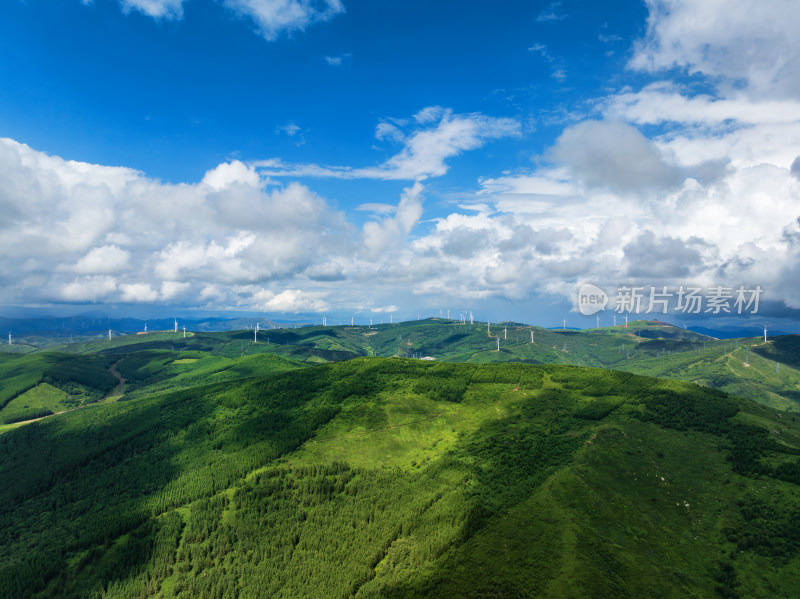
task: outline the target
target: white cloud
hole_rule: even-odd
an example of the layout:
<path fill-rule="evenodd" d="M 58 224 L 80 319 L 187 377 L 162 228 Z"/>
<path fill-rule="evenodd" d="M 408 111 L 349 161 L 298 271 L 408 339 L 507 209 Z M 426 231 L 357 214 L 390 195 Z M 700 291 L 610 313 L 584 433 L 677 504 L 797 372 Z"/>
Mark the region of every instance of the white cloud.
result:
<path fill-rule="evenodd" d="M 394 305 L 385 305 L 387 306 L 374 307 L 370 309 L 371 312 L 379 314 L 389 314 L 397 312 L 399 310 L 398 306 Z"/>
<path fill-rule="evenodd" d="M 388 214 L 396 212 L 397 206 L 389 204 L 381 203 L 365 203 L 357 206 L 355 210 L 373 212 L 379 214 Z"/>
<path fill-rule="evenodd" d="M 668 163 L 660 149 L 634 127 L 621 122 L 597 121 L 586 121 L 568 128 L 561 134 L 552 150 L 552 154 L 555 159 L 569 168 L 576 179 L 591 188 L 607 189 L 619 193 L 641 193 L 654 189 L 674 187 L 680 184 L 684 178 L 679 168 Z"/>
<path fill-rule="evenodd" d="M 259 177 L 253 168 L 247 166 L 237 160 L 227 163 L 222 163 L 213 169 L 208 171 L 201 181 L 217 191 L 239 184 L 247 186 L 256 187 L 259 185 Z"/>
<path fill-rule="evenodd" d="M 113 277 L 105 276 L 93 276 L 91 277 L 81 277 L 63 285 L 60 289 L 56 297 L 59 299 L 70 302 L 96 302 L 107 298 L 117 290 L 117 284 Z"/>
<path fill-rule="evenodd" d="M 604 113 L 609 116 L 626 119 L 639 124 L 655 124 L 669 122 L 685 124 L 699 124 L 710 126 L 723 124 L 727 121 L 734 121 L 740 125 L 779 124 L 795 122 L 800 120 L 800 103 L 796 100 L 751 100 L 741 95 L 730 98 L 717 98 L 707 95 L 689 97 L 682 95 L 677 88 L 660 83 L 651 85 L 638 92 L 627 92 L 612 96 L 607 100 Z"/>
<path fill-rule="evenodd" d="M 197 300 L 236 305 L 241 287 L 296 275 L 353 245 L 353 228 L 320 197 L 298 183 L 270 187 L 252 168 L 236 160 L 211 169 L 198 184 L 166 185 L 130 169 L 114 168 L 68 161 L 39 152 L 8 139 L 0 140 L 0 301 L 186 301 Z"/>
<path fill-rule="evenodd" d="M 130 252 L 115 245 L 106 245 L 91 250 L 77 262 L 73 268 L 74 272 L 81 274 L 111 274 L 116 273 L 125 268 L 130 260 Z"/>
<path fill-rule="evenodd" d="M 341 0 L 225 0 L 225 5 L 236 12 L 253 20 L 262 36 L 269 41 L 277 39 L 281 34 L 302 31 L 311 24 L 327 21 L 339 14 L 345 12 L 345 8 Z"/>
<path fill-rule="evenodd" d="M 132 10 L 139 11 L 151 17 L 158 18 L 181 18 L 183 15 L 182 5 L 184 0 L 119 0 L 123 10 L 126 13 Z"/>
<path fill-rule="evenodd" d="M 306 292 L 298 289 L 287 289 L 277 294 L 267 290 L 262 290 L 254 295 L 257 305 L 266 312 L 287 312 L 291 313 L 308 312 L 320 312 L 329 309 L 329 305 L 325 302 L 323 294 Z"/>
<path fill-rule="evenodd" d="M 345 8 L 341 0 L 218 0 L 237 14 L 253 21 L 260 35 L 269 41 L 273 41 L 282 35 L 304 30 L 312 24 L 328 21 L 334 17 L 345 12 Z M 118 0 L 124 13 L 137 11 L 156 19 L 181 19 L 183 15 L 183 5 L 185 0 Z M 88 4 L 87 0 L 83 0 L 84 4 Z"/>
<path fill-rule="evenodd" d="M 352 53 L 345 53 L 338 56 L 325 56 L 324 59 L 330 66 L 334 66 L 336 67 L 341 66 L 344 62 L 352 57 Z"/>
<path fill-rule="evenodd" d="M 379 140 L 388 139 L 395 142 L 401 142 L 406 138 L 400 128 L 391 123 L 385 122 L 380 122 L 377 126 L 375 136 Z"/>
<path fill-rule="evenodd" d="M 558 12 L 562 5 L 562 1 L 558 0 L 553 2 L 537 16 L 536 21 L 541 23 L 548 22 L 556 22 L 564 19 L 568 16 L 564 13 Z"/>
<path fill-rule="evenodd" d="M 119 286 L 122 293 L 120 299 L 123 302 L 134 303 L 145 302 L 150 303 L 159 299 L 159 293 L 155 290 L 151 288 L 149 284 L 143 283 L 134 283 L 130 284 L 124 283 Z"/>
<path fill-rule="evenodd" d="M 387 217 L 377 222 L 371 221 L 364 224 L 362 238 L 367 255 L 373 257 L 383 253 L 391 246 L 396 246 L 404 240 L 419 220 L 423 212 L 422 199 L 423 185 L 418 182 L 411 187 L 404 190 L 400 201 L 393 217 Z"/>
<path fill-rule="evenodd" d="M 170 301 L 178 299 L 187 294 L 191 288 L 190 283 L 171 281 L 163 281 L 161 285 L 160 298 L 165 301 Z"/>
<path fill-rule="evenodd" d="M 384 123 L 378 125 L 376 136 L 381 139 L 403 140 L 404 146 L 400 152 L 378 167 L 355 168 L 347 166 L 295 165 L 285 165 L 279 160 L 262 161 L 256 164 L 265 176 L 283 177 L 288 176 L 297 177 L 302 176 L 352 179 L 361 178 L 392 180 L 412 180 L 419 181 L 445 174 L 448 169 L 446 161 L 466 151 L 482 147 L 487 141 L 508 137 L 519 136 L 521 132 L 520 123 L 514 119 L 490 117 L 478 113 L 464 114 L 454 114 L 451 110 L 436 106 L 423 109 L 414 116 L 415 128 L 404 135 L 398 127 Z"/>
<path fill-rule="evenodd" d="M 794 0 L 646 0 L 649 11 L 646 37 L 638 45 L 629 65 L 634 68 L 653 72 L 674 67 L 687 69 L 691 73 L 700 73 L 715 78 L 722 87 L 732 89 L 743 82 L 751 93 L 758 95 L 771 94 L 783 97 L 795 96 L 800 90 L 800 38 L 796 35 L 800 25 L 800 13 Z"/>

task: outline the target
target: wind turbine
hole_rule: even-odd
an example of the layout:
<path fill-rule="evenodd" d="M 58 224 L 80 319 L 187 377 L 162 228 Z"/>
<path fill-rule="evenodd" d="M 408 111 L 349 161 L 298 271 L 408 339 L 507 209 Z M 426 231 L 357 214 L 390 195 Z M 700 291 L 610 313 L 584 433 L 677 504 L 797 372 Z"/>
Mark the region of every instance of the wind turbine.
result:
<path fill-rule="evenodd" d="M 626 315 L 624 316 L 625 320 L 625 328 L 629 327 L 628 326 L 628 316 Z"/>
<path fill-rule="evenodd" d="M 354 317 L 351 316 L 351 328 L 354 324 Z"/>
<path fill-rule="evenodd" d="M 487 320 L 487 335 L 491 336 L 490 335 L 490 324 Z"/>
<path fill-rule="evenodd" d="M 499 352 L 500 348 L 500 342 L 499 335 L 496 339 L 497 345 L 497 349 L 495 350 Z"/>
<path fill-rule="evenodd" d="M 186 338 L 186 328 L 184 325 L 183 330 L 183 338 Z"/>
<path fill-rule="evenodd" d="M 534 332 L 532 328 L 530 331 L 531 340 L 531 344 L 535 343 L 534 342 Z"/>
<path fill-rule="evenodd" d="M 613 315 L 613 326 L 616 327 L 616 315 Z"/>
<path fill-rule="evenodd" d="M 767 326 L 765 322 L 764 327 L 764 341 L 766 344 L 767 340 Z"/>
<path fill-rule="evenodd" d="M 147 333 L 147 324 L 145 321 L 144 329 L 144 333 Z"/>
<path fill-rule="evenodd" d="M 174 332 L 177 333 L 178 331 L 178 326 L 177 319 L 174 319 Z"/>
<path fill-rule="evenodd" d="M 596 328 L 599 328 L 599 315 L 597 315 L 596 318 Z"/>
<path fill-rule="evenodd" d="M 563 330 L 567 329 L 566 328 L 566 320 L 564 317 L 563 322 Z"/>
<path fill-rule="evenodd" d="M 8 345 L 11 345 L 12 343 L 12 337 L 11 332 L 9 332 L 8 337 Z"/>
<path fill-rule="evenodd" d="M 508 340 L 507 339 L 507 327 L 504 327 L 504 339 Z"/>
<path fill-rule="evenodd" d="M 108 340 L 111 341 L 112 333 L 111 329 L 109 329 L 108 332 Z"/>

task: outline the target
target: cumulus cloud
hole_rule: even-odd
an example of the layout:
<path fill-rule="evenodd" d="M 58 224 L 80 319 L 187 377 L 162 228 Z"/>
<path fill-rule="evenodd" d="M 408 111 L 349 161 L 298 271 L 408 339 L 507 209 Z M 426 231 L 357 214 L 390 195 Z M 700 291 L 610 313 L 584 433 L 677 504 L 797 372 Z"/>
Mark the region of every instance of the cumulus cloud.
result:
<path fill-rule="evenodd" d="M 212 302 L 223 305 L 245 305 L 252 293 L 246 290 L 244 300 L 238 295 L 243 288 L 295 275 L 353 245 L 350 225 L 324 199 L 295 181 L 281 186 L 267 185 L 252 168 L 236 160 L 213 168 L 196 184 L 167 185 L 133 170 L 74 162 L 41 153 L 9 139 L 0 141 L 0 272 L 1 296 L 9 300 L 153 302 L 157 301 Z"/>
<path fill-rule="evenodd" d="M 575 178 L 590 187 L 605 189 L 620 193 L 640 193 L 644 191 L 674 187 L 684 179 L 681 171 L 667 161 L 659 148 L 633 127 L 622 122 L 606 121 L 587 121 L 568 128 L 561 134 L 551 152 L 554 159 L 568 167 Z"/>
<path fill-rule="evenodd" d="M 133 303 L 145 302 L 149 303 L 158 300 L 159 296 L 158 292 L 151 288 L 149 284 L 143 283 L 124 283 L 119 285 L 122 293 L 120 298 L 122 302 Z"/>
<path fill-rule="evenodd" d="M 632 68 L 654 72 L 675 67 L 715 78 L 721 86 L 731 88 L 746 85 L 750 92 L 757 95 L 767 94 L 794 98 L 800 89 L 800 40 L 796 34 L 800 24 L 800 14 L 794 0 L 766 0 L 755 2 L 748 0 L 727 0 L 723 3 L 718 0 L 646 0 L 649 12 L 646 36 L 640 41 L 630 62 Z"/>
<path fill-rule="evenodd" d="M 362 235 L 363 244 L 368 256 L 374 257 L 382 253 L 391 246 L 401 243 L 417 223 L 423 212 L 423 205 L 422 193 L 425 187 L 418 182 L 411 187 L 404 190 L 393 217 L 386 217 L 379 221 L 370 221 L 364 224 Z"/>
<path fill-rule="evenodd" d="M 296 289 L 288 289 L 276 294 L 267 290 L 262 290 L 255 294 L 255 298 L 260 308 L 268 312 L 287 312 L 291 313 L 308 312 L 320 312 L 328 309 L 329 306 L 324 299 L 324 295 L 319 293 L 311 293 Z"/>
<path fill-rule="evenodd" d="M 56 297 L 69 302 L 97 302 L 106 299 L 117 290 L 117 284 L 114 278 L 107 276 L 92 276 L 90 277 L 82 277 L 69 282 L 62 285 Z"/>
<path fill-rule="evenodd" d="M 652 230 L 647 230 L 623 247 L 625 258 L 630 267 L 628 273 L 631 277 L 644 278 L 650 277 L 654 280 L 674 280 L 682 277 L 686 279 L 702 266 L 702 257 L 697 248 L 692 246 L 702 245 L 702 241 L 696 237 L 688 240 L 681 240 L 666 236 L 658 238 Z"/>
<path fill-rule="evenodd" d="M 111 274 L 116 273 L 125 268 L 130 259 L 130 252 L 115 245 L 106 245 L 91 250 L 77 262 L 73 268 L 74 272 L 81 274 Z"/>

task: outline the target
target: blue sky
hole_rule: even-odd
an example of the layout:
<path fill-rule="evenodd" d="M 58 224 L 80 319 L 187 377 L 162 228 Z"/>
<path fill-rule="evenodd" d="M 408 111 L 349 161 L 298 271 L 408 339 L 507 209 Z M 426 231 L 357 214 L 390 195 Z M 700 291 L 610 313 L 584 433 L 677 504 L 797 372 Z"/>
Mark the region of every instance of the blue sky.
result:
<path fill-rule="evenodd" d="M 796 320 L 800 306 L 800 161 L 800 45 L 794 33 L 800 23 L 791 1 L 635 0 L 608 2 L 456 2 L 395 2 L 340 0 L 11 0 L 0 7 L 0 303 L 6 306 L 96 306 L 167 314 L 182 311 L 240 310 L 271 314 L 397 314 L 397 318 L 470 309 L 482 320 L 516 319 L 548 325 L 567 317 L 577 325 L 592 323 L 575 311 L 575 290 L 588 280 L 613 295 L 620 286 L 764 289 L 762 316 Z"/>

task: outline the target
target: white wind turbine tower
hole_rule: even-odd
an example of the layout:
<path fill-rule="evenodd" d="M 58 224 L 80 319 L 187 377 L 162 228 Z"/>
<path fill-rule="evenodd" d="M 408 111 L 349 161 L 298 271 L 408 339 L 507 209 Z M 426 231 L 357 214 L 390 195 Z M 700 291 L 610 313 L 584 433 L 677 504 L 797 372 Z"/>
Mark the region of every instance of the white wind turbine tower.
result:
<path fill-rule="evenodd" d="M 507 327 L 504 327 L 504 339 L 507 340 Z"/>
<path fill-rule="evenodd" d="M 112 333 L 111 329 L 109 329 L 108 332 L 108 340 L 111 341 Z"/>
<path fill-rule="evenodd" d="M 490 335 L 490 324 L 487 320 L 487 335 L 491 336 Z"/>
<path fill-rule="evenodd" d="M 534 331 L 532 328 L 530 331 L 531 340 L 531 344 L 535 343 L 534 342 Z"/>
<path fill-rule="evenodd" d="M 470 324 L 472 325 L 474 324 L 473 315 L 471 311 L 470 312 Z"/>
<path fill-rule="evenodd" d="M 144 332 L 147 333 L 147 323 L 145 323 L 144 328 Z"/>
<path fill-rule="evenodd" d="M 767 340 L 767 327 L 765 323 L 764 325 L 764 341 L 766 344 Z"/>
<path fill-rule="evenodd" d="M 8 345 L 11 345 L 12 343 L 12 336 L 10 331 L 8 334 Z"/>
<path fill-rule="evenodd" d="M 563 322 L 563 330 L 567 329 L 566 328 L 566 320 L 564 317 Z"/>
<path fill-rule="evenodd" d="M 177 333 L 178 331 L 178 326 L 177 319 L 174 319 L 174 332 Z"/>
<path fill-rule="evenodd" d="M 390 313 L 390 324 L 393 324 L 393 315 L 394 314 Z"/>
<path fill-rule="evenodd" d="M 496 339 L 497 345 L 497 349 L 495 350 L 499 352 L 500 348 L 500 342 L 499 335 Z"/>
<path fill-rule="evenodd" d="M 629 327 L 628 326 L 628 316 L 626 315 L 624 316 L 625 320 L 625 328 Z"/>
<path fill-rule="evenodd" d="M 258 323 L 256 323 L 256 326 L 254 330 L 254 343 L 257 343 L 257 334 L 259 330 Z"/>
<path fill-rule="evenodd" d="M 599 319 L 599 315 L 597 315 L 596 318 L 596 328 L 600 328 Z"/>
<path fill-rule="evenodd" d="M 184 325 L 183 330 L 183 338 L 186 338 L 186 328 Z"/>
<path fill-rule="evenodd" d="M 614 314 L 614 326 L 617 326 L 617 316 L 618 315 Z"/>

